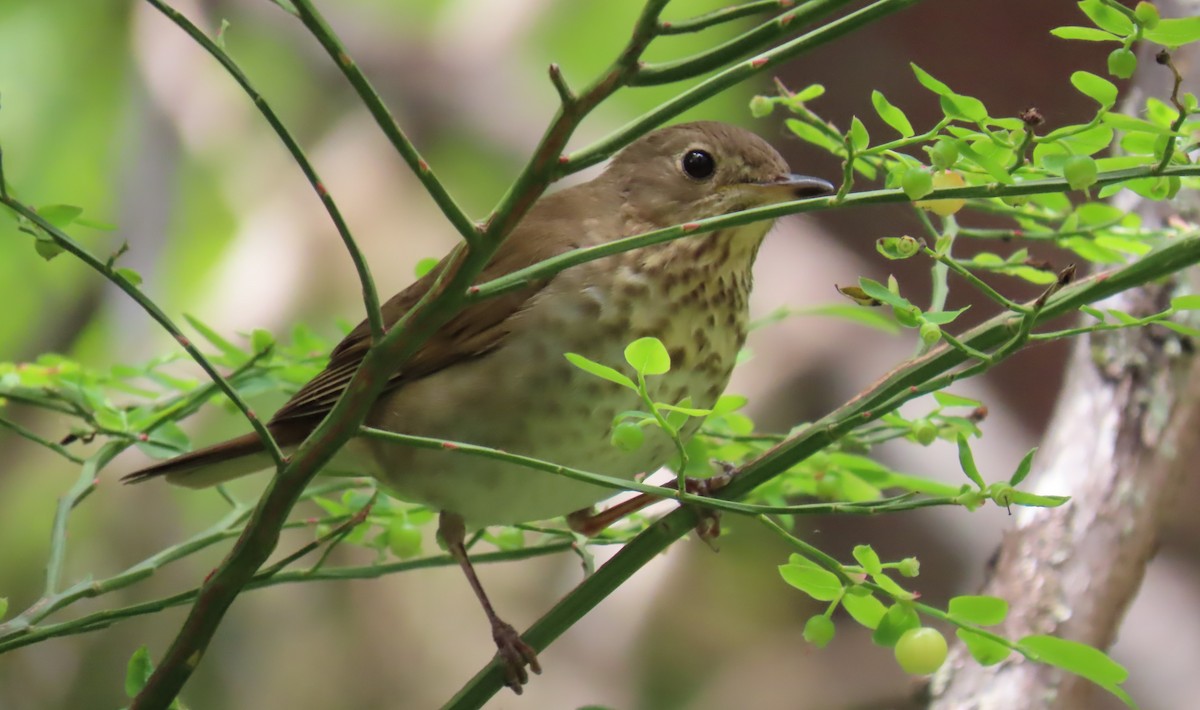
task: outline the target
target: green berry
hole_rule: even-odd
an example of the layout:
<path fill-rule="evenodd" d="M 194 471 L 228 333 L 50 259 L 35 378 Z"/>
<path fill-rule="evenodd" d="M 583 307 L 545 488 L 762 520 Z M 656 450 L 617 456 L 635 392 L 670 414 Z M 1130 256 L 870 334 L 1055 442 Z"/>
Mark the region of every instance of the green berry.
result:
<path fill-rule="evenodd" d="M 929 446 L 937 439 L 938 433 L 938 428 L 934 423 L 927 419 L 923 419 L 916 423 L 913 429 L 913 435 L 917 442 L 924 446 Z"/>
<path fill-rule="evenodd" d="M 524 538 L 524 532 L 518 528 L 506 527 L 498 530 L 493 536 L 495 544 L 502 550 L 513 550 L 522 549 L 525 543 Z"/>
<path fill-rule="evenodd" d="M 766 117 L 772 113 L 774 108 L 774 102 L 766 96 L 756 96 L 751 99 L 749 107 L 752 116 L 756 118 Z"/>
<path fill-rule="evenodd" d="M 919 329 L 919 334 L 922 341 L 927 345 L 933 345 L 940 341 L 942 337 L 942 333 L 940 328 L 937 324 L 928 322 L 923 322 Z"/>
<path fill-rule="evenodd" d="M 1110 74 L 1119 78 L 1126 79 L 1132 76 L 1137 67 L 1137 59 L 1133 52 L 1127 48 L 1123 47 L 1117 49 L 1110 53 L 1107 60 L 1108 70 Z"/>
<path fill-rule="evenodd" d="M 408 559 L 418 556 L 421 552 L 422 535 L 419 529 L 411 524 L 405 516 L 397 516 L 389 526 L 387 539 L 389 549 L 398 559 Z"/>
<path fill-rule="evenodd" d="M 897 642 L 894 651 L 897 662 L 905 672 L 914 675 L 928 675 L 939 669 L 946 659 L 948 651 L 947 643 L 944 636 L 936 630 L 928 627 L 919 627 L 905 631 Z"/>
<path fill-rule="evenodd" d="M 901 187 L 910 200 L 917 200 L 925 196 L 931 192 L 933 188 L 933 176 L 923 167 L 917 168 L 909 168 L 904 174 L 901 181 Z"/>
<path fill-rule="evenodd" d="M 805 625 L 803 635 L 806 641 L 819 648 L 823 648 L 831 641 L 835 634 L 835 625 L 829 618 L 823 615 L 817 615 L 808 619 Z"/>
<path fill-rule="evenodd" d="M 957 145 L 952 140 L 940 140 L 932 146 L 927 148 L 933 167 L 938 170 L 947 170 L 953 167 L 957 161 L 959 156 L 959 151 Z"/>
<path fill-rule="evenodd" d="M 919 560 L 915 557 L 909 557 L 901 560 L 897 568 L 900 574 L 905 577 L 910 578 L 918 576 L 919 572 Z"/>
<path fill-rule="evenodd" d="M 1096 182 L 1098 171 L 1095 161 L 1091 157 L 1080 155 L 1075 155 L 1067 158 L 1063 165 L 1063 175 L 1072 189 L 1079 190 L 1085 189 Z"/>
<path fill-rule="evenodd" d="M 1143 1 L 1138 3 L 1134 11 L 1135 16 L 1138 22 L 1146 29 L 1153 29 L 1158 25 L 1160 17 L 1157 9 L 1152 3 Z"/>
<path fill-rule="evenodd" d="M 611 441 L 612 445 L 623 451 L 633 452 L 639 449 L 642 445 L 644 441 L 644 433 L 641 427 L 635 423 L 630 421 L 623 421 L 614 427 L 611 437 Z"/>

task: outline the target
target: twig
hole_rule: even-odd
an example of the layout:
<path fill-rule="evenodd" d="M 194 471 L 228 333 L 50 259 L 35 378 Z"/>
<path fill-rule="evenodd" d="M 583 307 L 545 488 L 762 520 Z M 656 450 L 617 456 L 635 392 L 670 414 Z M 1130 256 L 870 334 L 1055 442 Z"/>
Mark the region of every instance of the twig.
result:
<path fill-rule="evenodd" d="M 402 157 L 464 241 L 473 246 L 479 242 L 479 227 L 456 202 L 400 127 L 377 92 L 336 36 L 324 18 L 316 9 L 310 0 L 292 0 L 300 19 L 343 73 L 396 151 Z"/>
<path fill-rule="evenodd" d="M 161 309 L 134 285 L 114 270 L 106 265 L 63 232 L 42 218 L 33 208 L 6 196 L 0 196 L 0 203 L 36 225 L 52 238 L 57 245 L 67 251 L 129 295 L 145 312 L 173 337 L 232 401 L 249 421 L 261 440 L 267 452 L 278 466 L 283 461 L 283 455 L 274 439 L 246 402 L 212 364 L 190 341 Z"/>
<path fill-rule="evenodd" d="M 796 5 L 795 0 L 756 0 L 738 5 L 722 8 L 681 21 L 663 21 L 659 23 L 657 32 L 661 35 L 671 35 L 700 32 L 711 27 L 753 15 L 780 9 L 787 9 Z"/>
<path fill-rule="evenodd" d="M 302 149 L 270 105 L 254 87 L 232 58 L 216 43 L 184 16 L 161 0 L 146 1 L 178 26 L 222 65 L 259 110 L 290 153 L 321 201 L 340 236 L 355 267 L 360 283 L 367 321 L 370 327 L 373 341 L 379 341 L 384 331 L 378 294 L 367 262 L 351 233 L 339 209 Z"/>
<path fill-rule="evenodd" d="M 982 372 L 988 366 L 982 363 L 960 370 L 967 356 L 945 345 L 903 365 L 846 404 L 744 466 L 717 495 L 724 499 L 737 499 L 858 427 L 896 409 L 904 402 L 957 379 Z M 696 513 L 690 508 L 681 508 L 664 517 L 620 550 L 612 560 L 583 582 L 521 636 L 535 649 L 541 650 L 696 524 Z M 1200 236 L 1190 236 L 1152 253 L 1133 265 L 1091 277 L 1065 288 L 1048 299 L 1035 318 L 1040 323 L 1119 292 L 1200 262 Z M 446 707 L 453 708 L 479 707 L 503 686 L 502 670 L 490 664 L 474 676 Z M 963 341 L 982 351 L 1009 341 L 1012 325 L 1021 318 L 1007 312 L 982 324 L 962 336 Z"/>

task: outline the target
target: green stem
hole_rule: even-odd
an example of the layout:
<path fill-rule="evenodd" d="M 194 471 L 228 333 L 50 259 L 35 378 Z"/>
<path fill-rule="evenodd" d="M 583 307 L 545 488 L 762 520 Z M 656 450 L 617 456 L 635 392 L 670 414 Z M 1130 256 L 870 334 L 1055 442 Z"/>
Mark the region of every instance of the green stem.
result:
<path fill-rule="evenodd" d="M 383 325 L 378 294 L 368 264 L 351 233 L 339 209 L 303 150 L 262 95 L 258 92 L 231 57 L 216 43 L 179 12 L 161 0 L 146 1 L 178 26 L 222 65 L 248 96 L 280 139 L 320 199 L 343 242 L 358 274 L 368 323 L 374 340 L 381 339 L 383 332 Z"/>
<path fill-rule="evenodd" d="M 456 202 L 397 123 L 382 99 L 329 26 L 325 19 L 316 9 L 310 0 L 292 0 L 301 21 L 322 46 L 349 82 L 397 153 L 401 156 L 449 221 L 468 244 L 476 244 L 479 240 L 479 228 Z"/>
<path fill-rule="evenodd" d="M 854 1 L 850 0 L 810 0 L 799 7 L 790 10 L 722 44 L 690 57 L 640 67 L 630 82 L 630 86 L 650 86 L 676 82 L 702 75 L 745 57 L 769 45 L 790 32 L 807 25 Z M 738 10 L 746 6 L 738 6 L 702 16 L 698 20 L 723 12 Z M 750 3 L 750 5 L 762 4 L 779 6 L 779 2 L 771 3 Z"/>
<path fill-rule="evenodd" d="M 794 0 L 754 0 L 754 1 L 722 8 L 681 21 L 661 21 L 657 29 L 658 35 L 672 35 L 698 32 L 720 24 L 726 23 L 750 16 L 780 9 L 790 8 L 795 4 Z"/>
<path fill-rule="evenodd" d="M 568 156 L 568 162 L 573 171 L 598 163 L 632 140 L 690 108 L 734 85 L 777 66 L 781 63 L 815 47 L 828 43 L 887 15 L 916 3 L 921 0 L 878 0 L 870 5 L 831 22 L 800 37 L 785 43 L 750 60 L 740 62 L 676 96 L 597 142 Z"/>
<path fill-rule="evenodd" d="M 982 363 L 962 368 L 968 357 L 946 345 L 901 366 L 853 400 L 747 464 L 718 495 L 723 498 L 738 498 L 820 450 L 852 430 L 898 408 L 903 403 L 931 391 L 931 387 L 943 387 L 961 377 L 973 376 L 988 368 Z M 541 650 L 696 524 L 695 512 L 683 507 L 662 518 L 636 538 L 562 600 L 521 637 L 534 648 Z M 1200 263 L 1200 237 L 1191 234 L 1121 269 L 1096 275 L 1060 290 L 1048 298 L 1044 307 L 1034 316 L 1040 323 L 1069 313 L 1081 306 Z M 503 687 L 503 674 L 498 667 L 489 663 L 455 697 L 448 707 L 479 707 Z M 1017 315 L 1006 313 L 983 323 L 962 336 L 962 340 L 978 350 L 986 350 L 1009 340 Z"/>

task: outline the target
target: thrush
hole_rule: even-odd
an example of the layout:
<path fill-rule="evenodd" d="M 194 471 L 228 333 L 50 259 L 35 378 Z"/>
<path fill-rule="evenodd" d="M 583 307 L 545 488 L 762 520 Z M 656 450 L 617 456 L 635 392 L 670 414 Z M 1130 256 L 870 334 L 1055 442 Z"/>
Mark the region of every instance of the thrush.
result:
<path fill-rule="evenodd" d="M 671 371 L 646 383 L 653 401 L 676 403 L 687 397 L 695 408 L 710 408 L 724 390 L 746 336 L 753 261 L 772 222 L 762 221 L 624 252 L 575 266 L 526 288 L 468 305 L 396 369 L 366 418 L 367 425 L 390 431 L 482 445 L 624 479 L 659 468 L 672 458 L 675 443 L 659 429 L 647 429 L 643 444 L 633 452 L 615 447 L 609 440 L 616 415 L 643 407 L 639 394 L 579 370 L 563 356 L 570 351 L 602 363 L 622 363 L 624 346 L 641 337 L 657 337 L 671 354 Z M 629 144 L 595 179 L 541 198 L 501 245 L 479 278 L 484 282 L 569 251 L 758 206 L 831 194 L 835 188 L 824 180 L 792 174 L 782 156 L 765 141 L 746 130 L 716 122 L 695 122 L 659 129 Z M 508 685 L 519 693 L 530 669 L 541 672 L 535 653 L 494 611 L 467 558 L 464 541 L 468 529 L 541 520 L 585 510 L 610 494 L 608 489 L 510 464 L 359 437 L 347 442 L 327 468 L 373 476 L 393 495 L 440 511 L 439 535 L 465 572 L 489 619 Z M 335 405 L 370 345 L 370 330 L 364 321 L 334 347 L 328 366 L 289 400 L 266 425 L 286 454 L 295 449 Z M 169 482 L 190 487 L 208 486 L 273 466 L 257 435 L 251 433 L 146 467 L 125 477 L 130 483 L 164 475 Z M 385 326 L 395 324 L 431 287 L 440 271 L 452 266 L 453 252 L 428 274 L 386 302 L 381 309 Z M 692 417 L 680 433 L 685 439 L 695 433 L 701 419 Z"/>

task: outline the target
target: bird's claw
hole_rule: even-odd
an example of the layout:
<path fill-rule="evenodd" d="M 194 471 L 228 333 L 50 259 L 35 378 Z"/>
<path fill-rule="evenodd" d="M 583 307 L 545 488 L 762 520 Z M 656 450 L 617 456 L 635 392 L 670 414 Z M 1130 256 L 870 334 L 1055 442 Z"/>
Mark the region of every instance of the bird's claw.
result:
<path fill-rule="evenodd" d="M 497 647 L 497 659 L 500 664 L 505 677 L 505 685 L 518 695 L 522 694 L 524 685 L 529 681 L 529 675 L 526 666 L 536 674 L 541 674 L 541 669 L 535 650 L 521 639 L 514 627 L 498 619 L 493 625 L 493 638 Z"/>

